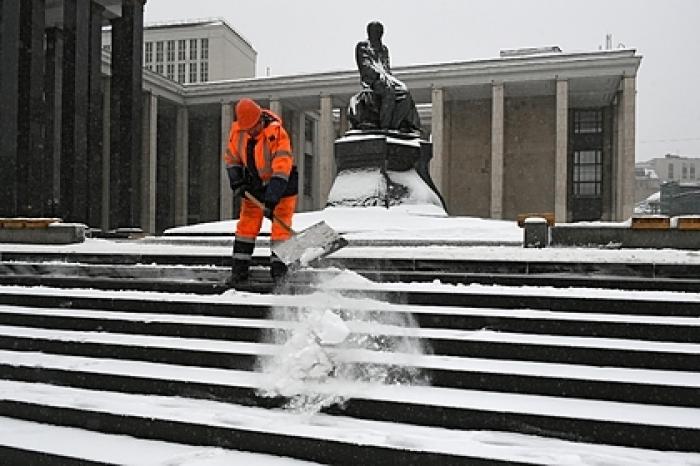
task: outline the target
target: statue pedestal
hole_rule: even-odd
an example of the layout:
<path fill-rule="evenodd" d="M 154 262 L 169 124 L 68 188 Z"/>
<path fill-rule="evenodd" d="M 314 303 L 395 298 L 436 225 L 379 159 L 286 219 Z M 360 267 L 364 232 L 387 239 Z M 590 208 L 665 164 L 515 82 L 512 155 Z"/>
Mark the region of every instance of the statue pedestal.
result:
<path fill-rule="evenodd" d="M 431 179 L 428 170 L 429 162 L 432 157 L 432 144 L 415 136 L 391 131 L 369 131 L 353 130 L 347 132 L 345 136 L 336 140 L 334 148 L 337 174 L 330 192 L 327 206 L 381 206 L 388 207 L 392 205 L 427 203 L 439 206 L 446 210 L 444 201 Z"/>

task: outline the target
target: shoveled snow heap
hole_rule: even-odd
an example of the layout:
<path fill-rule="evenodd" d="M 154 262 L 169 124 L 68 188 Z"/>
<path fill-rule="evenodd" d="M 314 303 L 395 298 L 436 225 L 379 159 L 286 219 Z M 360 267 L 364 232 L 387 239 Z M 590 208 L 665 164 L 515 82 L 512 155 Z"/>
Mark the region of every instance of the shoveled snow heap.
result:
<path fill-rule="evenodd" d="M 347 298 L 323 289 L 326 284 L 330 287 L 349 287 L 361 282 L 370 287 L 372 283 L 352 271 L 339 273 L 325 283 L 319 285 L 321 291 L 309 296 L 307 305 L 303 308 L 278 307 L 273 312 L 272 319 L 297 322 L 291 329 L 271 331 L 268 340 L 278 346 L 278 351 L 270 358 L 260 358 L 258 369 L 266 375 L 260 393 L 264 396 L 281 396 L 289 398 L 287 409 L 306 414 L 312 414 L 327 406 L 344 403 L 346 399 L 327 390 L 321 393 L 313 389 L 321 384 L 331 387 L 336 384 L 347 387 L 354 382 L 385 384 L 427 384 L 427 379 L 411 364 L 399 366 L 353 361 L 351 357 L 352 350 L 365 350 L 377 352 L 395 352 L 418 356 L 427 352 L 415 339 L 410 339 L 398 332 L 396 337 L 382 334 L 376 329 L 388 326 L 406 329 L 417 326 L 407 314 L 366 311 L 368 299 L 361 296 Z"/>

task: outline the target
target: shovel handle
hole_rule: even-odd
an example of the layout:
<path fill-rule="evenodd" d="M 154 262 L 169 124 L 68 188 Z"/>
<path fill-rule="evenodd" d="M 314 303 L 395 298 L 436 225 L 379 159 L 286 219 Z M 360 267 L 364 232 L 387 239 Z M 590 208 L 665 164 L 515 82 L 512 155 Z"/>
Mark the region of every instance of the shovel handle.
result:
<path fill-rule="evenodd" d="M 246 191 L 244 191 L 244 196 L 251 202 L 259 208 L 264 211 L 265 207 L 263 203 Z M 274 220 L 288 232 L 293 235 L 295 234 L 294 230 L 288 225 L 273 213 L 272 216 Z"/>

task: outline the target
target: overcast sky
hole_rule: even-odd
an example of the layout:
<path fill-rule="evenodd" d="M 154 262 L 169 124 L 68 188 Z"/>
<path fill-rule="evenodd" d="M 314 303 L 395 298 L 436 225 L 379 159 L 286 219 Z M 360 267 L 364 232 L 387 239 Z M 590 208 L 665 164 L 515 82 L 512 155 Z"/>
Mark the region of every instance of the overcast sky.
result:
<path fill-rule="evenodd" d="M 325 0 L 266 0 L 262 2 L 234 0 L 148 0 L 145 9 L 145 22 L 218 17 L 224 18 L 251 43 L 258 53 L 257 74 L 263 76 L 269 67 L 271 76 L 354 69 L 354 44 L 365 37 L 365 25 L 372 20 L 380 20 L 385 26 L 384 42 L 390 49 L 392 66 L 458 61 L 498 57 L 500 49 L 523 47 L 558 45 L 564 52 L 593 51 L 604 45 L 606 33 L 613 33 L 613 45 L 634 48 L 643 57 L 638 76 L 637 125 L 637 160 L 646 160 L 670 152 L 700 158 L 700 0 L 500 0 L 480 1 L 458 0 L 356 0 L 352 2 Z"/>

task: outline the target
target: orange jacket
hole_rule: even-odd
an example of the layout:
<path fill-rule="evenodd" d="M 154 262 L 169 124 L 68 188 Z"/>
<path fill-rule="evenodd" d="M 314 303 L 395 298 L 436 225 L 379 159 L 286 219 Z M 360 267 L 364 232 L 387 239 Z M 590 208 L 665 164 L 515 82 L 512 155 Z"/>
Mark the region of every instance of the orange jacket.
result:
<path fill-rule="evenodd" d="M 273 176 L 288 180 L 293 166 L 293 156 L 289 136 L 282 126 L 280 118 L 269 110 L 263 110 L 263 117 L 272 121 L 256 136 L 255 155 L 255 164 L 261 180 L 266 185 Z M 246 131 L 239 130 L 238 123 L 234 121 L 230 129 L 228 145 L 223 158 L 227 167 L 238 166 L 247 166 L 246 148 L 250 137 Z"/>

